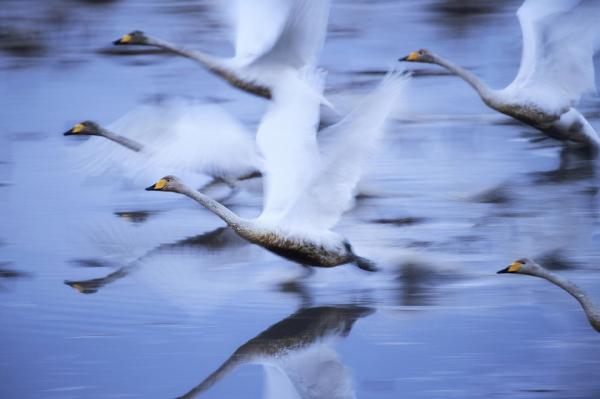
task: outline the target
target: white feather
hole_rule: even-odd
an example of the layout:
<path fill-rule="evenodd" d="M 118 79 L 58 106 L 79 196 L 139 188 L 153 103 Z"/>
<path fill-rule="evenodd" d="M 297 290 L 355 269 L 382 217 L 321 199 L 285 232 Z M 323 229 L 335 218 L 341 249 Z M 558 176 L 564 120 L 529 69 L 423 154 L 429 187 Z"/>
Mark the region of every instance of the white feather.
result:
<path fill-rule="evenodd" d="M 143 145 L 143 150 L 137 153 L 108 140 L 98 137 L 92 137 L 78 149 L 81 160 L 88 173 L 97 174 L 116 167 L 127 176 L 131 177 L 152 172 L 154 180 L 158 176 L 174 173 L 202 173 L 214 176 L 233 178 L 245 175 L 263 167 L 252 136 L 243 126 L 218 105 L 201 104 L 180 99 L 156 104 L 150 104 L 137 107 L 106 127 L 110 131 L 137 141 Z"/>
<path fill-rule="evenodd" d="M 523 37 L 523 51 L 520 69 L 515 79 L 505 90 L 513 96 L 520 97 L 541 107 L 549 112 L 558 112 L 572 105 L 579 100 L 582 94 L 595 91 L 593 56 L 600 43 L 600 4 L 595 0 L 526 0 L 517 13 L 521 25 Z"/>
<path fill-rule="evenodd" d="M 282 81 L 277 85 L 274 98 L 260 125 L 257 137 L 259 148 L 265 160 L 265 201 L 263 213 L 259 219 L 291 230 L 327 234 L 329 229 L 335 225 L 344 211 L 351 205 L 354 191 L 364 165 L 383 132 L 384 124 L 408 77 L 397 73 L 389 74 L 380 86 L 372 93 L 352 112 L 338 123 L 320 132 L 317 140 L 317 124 L 319 117 L 319 98 L 323 85 L 323 73 L 307 73 L 299 83 L 293 79 Z"/>
<path fill-rule="evenodd" d="M 303 349 L 290 352 L 282 357 L 270 359 L 265 364 L 265 398 L 284 398 L 288 399 L 295 398 L 310 399 L 314 398 L 345 399 L 355 398 L 351 375 L 348 369 L 342 364 L 336 351 L 326 342 L 320 342 Z"/>
<path fill-rule="evenodd" d="M 286 67 L 298 69 L 315 63 L 324 41 L 330 4 L 330 0 L 237 0 L 232 8 L 235 30 L 235 55 L 236 63 L 241 66 L 249 66 L 272 69 Z"/>

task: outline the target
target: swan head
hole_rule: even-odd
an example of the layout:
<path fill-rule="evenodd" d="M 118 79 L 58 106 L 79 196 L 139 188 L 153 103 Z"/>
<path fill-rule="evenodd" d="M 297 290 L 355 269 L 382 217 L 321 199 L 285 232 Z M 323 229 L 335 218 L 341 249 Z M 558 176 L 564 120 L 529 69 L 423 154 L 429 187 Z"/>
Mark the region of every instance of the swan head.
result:
<path fill-rule="evenodd" d="M 434 63 L 434 58 L 432 53 L 425 49 L 421 49 L 419 50 L 411 52 L 409 55 L 399 59 L 399 61 L 416 62 L 427 63 Z"/>
<path fill-rule="evenodd" d="M 181 192 L 183 188 L 183 184 L 181 182 L 177 177 L 173 176 L 165 176 L 159 180 L 159 181 L 145 189 L 147 191 L 155 191 L 176 192 Z"/>
<path fill-rule="evenodd" d="M 86 121 L 79 123 L 74 126 L 69 130 L 63 133 L 64 136 L 77 135 L 94 135 L 98 136 L 102 135 L 102 130 L 100 126 L 96 122 L 90 121 Z"/>
<path fill-rule="evenodd" d="M 535 275 L 533 276 L 539 275 L 539 271 L 541 270 L 541 266 L 536 263 L 530 259 L 524 258 L 515 261 L 511 264 L 505 268 L 496 272 L 499 274 L 509 273 L 522 274 Z"/>
<path fill-rule="evenodd" d="M 148 42 L 148 38 L 143 31 L 137 30 L 124 35 L 118 39 L 113 42 L 114 45 L 145 45 L 149 44 Z"/>

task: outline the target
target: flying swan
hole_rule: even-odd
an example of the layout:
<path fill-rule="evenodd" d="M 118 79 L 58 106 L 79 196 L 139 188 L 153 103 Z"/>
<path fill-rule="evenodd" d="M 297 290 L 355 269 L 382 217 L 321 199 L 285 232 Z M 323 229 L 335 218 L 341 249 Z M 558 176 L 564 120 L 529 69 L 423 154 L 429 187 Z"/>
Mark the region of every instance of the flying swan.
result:
<path fill-rule="evenodd" d="M 345 238 L 330 230 L 352 203 L 354 189 L 360 177 L 362 166 L 383 132 L 384 124 L 408 76 L 392 73 L 353 111 L 338 123 L 320 131 L 318 141 L 316 126 L 319 119 L 320 94 L 323 89 L 323 76 L 319 73 L 305 71 L 302 81 L 282 79 L 275 87 L 273 100 L 261 122 L 257 134 L 257 144 L 265 161 L 264 176 L 264 201 L 262 213 L 255 219 L 241 218 L 216 201 L 192 189 L 173 176 L 166 176 L 146 190 L 178 192 L 192 198 L 225 221 L 241 237 L 279 255 L 307 266 L 331 267 L 351 262 L 363 270 L 372 271 L 376 270 L 371 262 L 356 255 Z"/>
<path fill-rule="evenodd" d="M 147 35 L 141 31 L 134 31 L 113 42 L 117 45 L 145 45 L 157 47 L 193 60 L 239 89 L 268 99 L 272 97 L 273 84 L 281 75 L 291 71 L 299 71 L 304 67 L 316 65 L 317 56 L 322 47 L 326 33 L 330 4 L 330 0 L 237 0 L 226 4 L 224 11 L 231 17 L 235 35 L 233 39 L 236 54 L 230 58 L 217 57 L 198 51 L 190 50 Z M 328 104 L 324 98 L 323 103 Z"/>
<path fill-rule="evenodd" d="M 83 121 L 63 134 L 67 136 L 99 136 L 121 145 L 91 141 L 78 148 L 79 154 L 91 174 L 102 172 L 114 165 L 118 165 L 130 175 L 147 174 L 147 169 L 158 171 L 176 170 L 209 175 L 214 179 L 205 188 L 217 182 L 223 182 L 233 188 L 237 181 L 259 176 L 262 165 L 262 158 L 258 155 L 254 138 L 240 123 L 219 106 L 190 102 L 180 99 L 158 104 L 150 104 L 141 106 L 129 112 L 105 128 L 92 121 Z M 115 132 L 125 132 L 126 137 Z"/>
<path fill-rule="evenodd" d="M 495 110 L 510 116 L 541 131 L 552 138 L 576 142 L 589 147 L 596 151 L 600 148 L 600 138 L 594 129 L 580 112 L 573 107 L 585 92 L 595 92 L 595 85 L 593 57 L 598 48 L 600 36 L 600 6 L 596 0 L 526 0 L 517 12 L 523 36 L 523 49 L 520 68 L 516 77 L 506 88 L 499 90 L 492 89 L 471 72 L 423 48 L 399 60 L 404 61 L 438 64 L 459 76 L 475 89 L 485 104 Z"/>

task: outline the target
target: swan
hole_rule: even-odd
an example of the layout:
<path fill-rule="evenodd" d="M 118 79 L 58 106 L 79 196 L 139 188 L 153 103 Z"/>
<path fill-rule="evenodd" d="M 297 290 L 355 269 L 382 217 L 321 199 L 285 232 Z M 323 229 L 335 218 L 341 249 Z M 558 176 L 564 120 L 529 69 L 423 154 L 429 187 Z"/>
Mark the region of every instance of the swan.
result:
<path fill-rule="evenodd" d="M 230 58 L 217 57 L 198 51 L 190 50 L 149 36 L 144 32 L 137 30 L 125 35 L 112 43 L 116 45 L 145 45 L 157 47 L 193 60 L 211 72 L 224 79 L 233 86 L 252 94 L 268 99 L 272 97 L 273 81 L 286 72 L 299 70 L 307 66 L 315 65 L 318 54 L 322 47 L 326 33 L 330 4 L 330 0 L 238 0 L 234 2 L 227 2 L 225 9 L 231 18 L 235 33 L 235 55 Z"/>
<path fill-rule="evenodd" d="M 576 142 L 597 151 L 600 147 L 600 137 L 583 115 L 573 107 L 583 93 L 595 91 L 595 85 L 593 56 L 597 49 L 600 36 L 600 26 L 597 22 L 600 17 L 600 7 L 595 0 L 526 0 L 517 12 L 523 35 L 523 49 L 520 68 L 516 77 L 508 86 L 500 90 L 493 90 L 474 74 L 430 51 L 423 49 L 411 53 L 399 61 L 417 62 L 437 64 L 462 78 L 475 89 L 485 104 L 494 110 L 510 116 L 541 131 L 552 138 Z"/>
<path fill-rule="evenodd" d="M 600 310 L 578 286 L 567 280 L 549 271 L 530 259 L 520 259 L 496 273 L 509 273 L 524 274 L 542 278 L 560 287 L 574 297 L 581 305 L 591 325 L 596 331 L 600 332 Z"/>
<path fill-rule="evenodd" d="M 350 375 L 329 343 L 334 337 L 346 337 L 357 320 L 373 313 L 371 308 L 353 305 L 342 305 L 303 308 L 273 325 L 239 347 L 221 366 L 198 385 L 179 398 L 192 398 L 207 390 L 237 367 L 244 364 L 261 364 L 266 368 L 267 376 L 265 397 L 282 398 L 292 397 L 311 398 L 355 398 Z"/>
<path fill-rule="evenodd" d="M 376 271 L 372 262 L 356 255 L 347 239 L 330 230 L 352 202 L 354 189 L 361 174 L 361 167 L 383 132 L 384 124 L 393 105 L 408 77 L 397 73 L 390 74 L 357 108 L 336 124 L 321 130 L 317 142 L 316 127 L 319 117 L 319 94 L 323 88 L 323 77 L 316 72 L 306 71 L 303 82 L 283 79 L 274 90 L 275 96 L 262 120 L 257 133 L 257 143 L 265 161 L 263 188 L 264 192 L 263 211 L 257 219 L 241 218 L 213 199 L 192 189 L 174 176 L 165 176 L 146 190 L 174 192 L 185 195 L 198 202 L 223 220 L 243 238 L 281 256 L 307 266 L 331 267 L 352 262 L 365 271 Z"/>
<path fill-rule="evenodd" d="M 77 124 L 63 135 L 68 136 L 100 136 L 121 145 L 102 145 L 90 141 L 77 150 L 91 170 L 95 166 L 103 169 L 115 164 L 121 166 L 131 174 L 145 173 L 147 168 L 163 170 L 167 168 L 206 174 L 214 178 L 213 182 L 208 183 L 204 188 L 219 182 L 224 182 L 233 188 L 237 181 L 261 176 L 262 160 L 257 151 L 254 139 L 246 129 L 221 107 L 214 105 L 190 103 L 182 100 L 175 100 L 162 104 L 149 104 L 136 108 L 109 125 L 110 129 L 88 120 Z M 114 132 L 128 132 L 129 138 Z"/>

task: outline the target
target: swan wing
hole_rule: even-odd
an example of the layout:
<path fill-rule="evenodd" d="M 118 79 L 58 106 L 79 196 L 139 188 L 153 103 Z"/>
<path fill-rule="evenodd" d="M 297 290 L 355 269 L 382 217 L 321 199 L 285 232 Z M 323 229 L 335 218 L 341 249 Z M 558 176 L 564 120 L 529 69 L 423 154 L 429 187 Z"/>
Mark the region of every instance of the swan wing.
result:
<path fill-rule="evenodd" d="M 100 173 L 115 167 L 133 176 L 150 171 L 155 174 L 152 179 L 159 175 L 191 172 L 222 176 L 241 176 L 261 167 L 253 138 L 248 131 L 227 112 L 217 105 L 208 105 L 182 100 L 173 100 L 164 103 L 143 105 L 132 110 L 107 126 L 108 130 L 134 140 L 143 146 L 142 151 L 137 153 L 110 141 L 92 138 L 80 148 L 80 155 L 91 173 Z"/>
<path fill-rule="evenodd" d="M 329 229 L 335 225 L 343 212 L 353 205 L 354 191 L 363 171 L 366 162 L 375 150 L 384 131 L 385 123 L 409 77 L 405 74 L 394 72 L 385 77 L 382 83 L 372 92 L 349 114 L 339 122 L 319 132 L 319 147 L 320 151 L 319 166 L 307 188 L 290 208 L 286 217 L 290 224 L 323 229 Z"/>
<path fill-rule="evenodd" d="M 232 10 L 235 28 L 235 44 L 236 60 L 245 67 L 257 63 L 272 65 L 283 65 L 297 68 L 314 63 L 324 41 L 329 11 L 329 0 L 238 0 Z"/>
<path fill-rule="evenodd" d="M 516 77 L 507 89 L 512 90 L 554 112 L 569 106 L 580 99 L 582 94 L 595 91 L 593 56 L 600 43 L 600 5 L 596 0 L 526 0 L 517 12 L 523 35 L 523 50 L 520 68 Z"/>
<path fill-rule="evenodd" d="M 263 211 L 260 217 L 263 221 L 282 222 L 289 209 L 306 189 L 307 185 L 311 182 L 319 157 L 316 135 L 319 113 L 320 96 L 323 89 L 323 74 L 310 70 L 300 75 L 293 73 L 283 77 L 274 87 L 273 99 L 261 121 L 257 134 L 257 142 L 260 153 L 265 160 L 264 189 L 264 200 Z"/>
<path fill-rule="evenodd" d="M 177 170 L 190 170 L 228 178 L 240 177 L 262 168 L 261 160 L 258 155 L 254 138 L 250 132 L 230 114 L 222 108 L 213 104 L 191 104 L 185 106 L 180 112 L 178 117 L 153 145 L 156 145 L 155 157 L 158 162 L 166 167 L 171 167 Z"/>
<path fill-rule="evenodd" d="M 314 399 L 320 398 L 341 399 L 356 398 L 351 377 L 349 370 L 342 364 L 336 351 L 326 343 L 318 343 L 273 360 L 271 364 L 266 367 L 265 398 L 291 398 Z"/>

